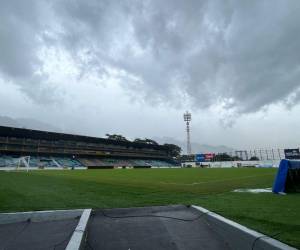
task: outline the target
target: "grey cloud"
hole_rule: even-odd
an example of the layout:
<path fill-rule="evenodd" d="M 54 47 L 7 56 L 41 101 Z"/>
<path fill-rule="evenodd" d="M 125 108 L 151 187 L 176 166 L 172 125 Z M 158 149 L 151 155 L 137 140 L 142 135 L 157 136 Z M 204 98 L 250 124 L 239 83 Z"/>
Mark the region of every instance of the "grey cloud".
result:
<path fill-rule="evenodd" d="M 83 1 L 75 0 L 53 1 L 51 5 L 32 0 L 21 5 L 15 2 L 8 7 L 3 3 L 0 28 L 1 43 L 0 48 L 4 56 L 0 61 L 0 71 L 12 78 L 31 79 L 35 69 L 41 64 L 36 54 L 36 48 L 41 45 L 32 38 L 40 35 L 47 46 L 59 46 L 72 56 L 80 66 L 83 75 L 94 71 L 101 76 L 108 73 L 110 67 L 119 70 L 122 87 L 138 93 L 149 102 L 179 103 L 182 95 L 186 95 L 196 108 L 209 108 L 218 102 L 227 104 L 228 109 L 243 113 L 255 112 L 273 103 L 284 102 L 299 89 L 300 67 L 300 15 L 300 2 L 291 0 L 283 1 L 158 1 L 106 1 Z M 46 39 L 45 30 L 56 35 L 54 40 Z M 41 13 L 50 13 L 54 19 L 40 18 Z M 296 105 L 299 98 L 294 97 L 287 105 Z M 31 87 L 22 83 L 25 90 Z M 41 84 L 48 81 L 41 79 Z"/>
<path fill-rule="evenodd" d="M 195 5 L 187 11 L 183 8 L 177 8 L 170 13 L 179 13 L 177 32 L 185 35 L 171 38 L 165 25 L 163 29 L 159 31 L 160 37 L 156 39 L 155 32 L 158 25 L 155 25 L 155 15 L 151 26 L 155 31 L 149 37 L 157 41 L 153 48 L 160 51 L 159 58 L 166 58 L 167 62 L 158 63 L 158 67 L 167 73 L 178 66 L 177 70 L 185 77 L 184 88 L 200 107 L 207 107 L 213 105 L 218 99 L 222 100 L 233 99 L 238 112 L 254 112 L 267 105 L 276 102 L 281 101 L 299 88 L 300 67 L 299 66 L 300 34 L 299 2 L 293 1 L 263 1 L 241 2 L 233 1 L 222 3 L 218 1 L 204 4 L 200 8 Z M 166 52 L 163 43 L 176 38 L 183 46 L 182 50 L 172 48 L 172 43 L 167 43 Z M 172 63 L 177 60 L 178 64 L 168 71 L 168 62 L 169 58 Z M 157 5 L 156 9 L 162 16 L 164 12 L 163 7 Z M 174 58 L 169 57 L 170 51 Z M 141 22 L 137 22 L 139 27 Z M 167 87 L 171 89 L 173 85 Z"/>
<path fill-rule="evenodd" d="M 0 1 L 0 76 L 1 78 L 8 82 L 12 82 L 20 86 L 21 90 L 34 100 L 40 103 L 44 103 L 51 102 L 55 99 L 50 91 L 48 90 L 53 88 L 49 85 L 47 73 L 41 71 L 44 62 L 39 58 L 38 53 L 39 49 L 43 46 L 42 38 L 43 34 L 47 28 L 46 22 L 48 18 L 44 15 L 47 11 L 45 7 L 47 6 L 44 2 L 34 1 L 35 0 L 23 1 L 12 0 L 10 1 Z"/>
<path fill-rule="evenodd" d="M 299 2 L 293 1 L 282 2 L 278 1 L 272 2 L 268 1 L 264 1 L 260 4 L 256 4 L 247 8 L 241 8 L 234 14 L 230 30 L 231 36 L 228 42 L 228 50 L 231 54 L 228 57 L 228 63 L 235 71 L 236 80 L 232 82 L 234 87 L 233 95 L 236 101 L 243 111 L 248 112 L 254 111 L 265 105 L 282 100 L 299 88 L 299 82 L 300 70 L 299 65 L 300 61 L 297 52 L 300 48 L 300 37 L 299 14 L 300 6 Z"/>
<path fill-rule="evenodd" d="M 35 54 L 35 50 L 37 45 L 36 36 L 36 29 L 39 29 L 37 22 L 35 18 L 36 14 L 35 4 L 31 1 L 23 2 L 25 1 L 1 1 L 0 16 L 0 42 L 1 48 L 0 67 L 3 74 L 11 76 L 15 78 L 31 77 L 34 67 L 40 63 Z"/>

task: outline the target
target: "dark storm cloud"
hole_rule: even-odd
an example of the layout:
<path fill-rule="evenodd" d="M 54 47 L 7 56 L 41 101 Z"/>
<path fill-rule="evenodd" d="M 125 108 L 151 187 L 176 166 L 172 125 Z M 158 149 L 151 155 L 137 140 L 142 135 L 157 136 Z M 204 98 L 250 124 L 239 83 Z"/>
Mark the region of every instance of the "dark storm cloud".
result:
<path fill-rule="evenodd" d="M 43 33 L 47 27 L 47 25 L 44 21 L 45 17 L 45 6 L 43 2 L 31 0 L 25 1 L 12 0 L 8 1 L 1 0 L 0 3 L 0 77 L 5 81 L 11 81 L 20 86 L 21 90 L 33 99 L 41 103 L 53 100 L 51 94 L 46 92 L 52 87 L 47 84 L 47 74 L 40 72 L 43 62 L 38 56 L 38 50 L 43 44 L 41 40 Z"/>
<path fill-rule="evenodd" d="M 28 92 L 32 92 L 30 81 L 36 82 L 35 87 L 43 86 L 45 74 L 40 75 L 38 81 L 35 80 L 37 68 L 43 63 L 36 55 L 37 49 L 42 46 L 58 46 L 71 55 L 80 67 L 83 75 L 96 71 L 99 75 L 108 74 L 112 67 L 120 72 L 121 85 L 138 93 L 150 102 L 175 102 L 185 94 L 197 108 L 205 108 L 220 103 L 239 112 L 254 112 L 273 103 L 283 102 L 290 106 L 297 104 L 299 98 L 300 56 L 300 2 L 295 0 L 283 1 L 140 1 L 98 1 L 94 0 L 86 1 L 73 0 L 53 1 L 51 5 L 32 0 L 26 1 L 1 1 L 0 46 L 1 53 L 0 68 L 3 75 L 18 83 Z M 48 33 L 54 34 L 50 39 Z"/>
<path fill-rule="evenodd" d="M 36 20 L 38 10 L 36 8 L 37 6 L 31 1 L 1 1 L 0 10 L 0 40 L 1 50 L 0 65 L 2 73 L 6 75 L 12 76 L 15 78 L 24 78 L 31 77 L 35 66 L 40 63 L 35 54 L 35 47 L 37 46 L 36 35 L 36 31 L 40 29 L 37 18 Z"/>

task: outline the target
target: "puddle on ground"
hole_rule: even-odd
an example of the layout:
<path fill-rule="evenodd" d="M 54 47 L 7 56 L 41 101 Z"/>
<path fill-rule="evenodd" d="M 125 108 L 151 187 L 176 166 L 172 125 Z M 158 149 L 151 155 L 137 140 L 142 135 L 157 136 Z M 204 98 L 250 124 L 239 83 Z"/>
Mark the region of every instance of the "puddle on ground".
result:
<path fill-rule="evenodd" d="M 272 192 L 272 188 L 266 188 L 262 189 L 237 189 L 233 190 L 233 192 L 248 193 L 268 193 Z"/>

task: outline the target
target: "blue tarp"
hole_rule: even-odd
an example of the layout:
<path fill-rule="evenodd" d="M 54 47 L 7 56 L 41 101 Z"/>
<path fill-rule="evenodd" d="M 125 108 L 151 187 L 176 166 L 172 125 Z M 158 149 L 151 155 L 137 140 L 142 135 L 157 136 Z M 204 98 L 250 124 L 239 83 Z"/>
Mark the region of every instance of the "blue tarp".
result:
<path fill-rule="evenodd" d="M 282 159 L 284 160 L 281 160 L 277 174 L 273 185 L 273 190 L 271 190 L 275 193 L 285 192 L 286 181 L 287 179 L 289 169 L 300 169 L 300 161 L 290 160 Z"/>

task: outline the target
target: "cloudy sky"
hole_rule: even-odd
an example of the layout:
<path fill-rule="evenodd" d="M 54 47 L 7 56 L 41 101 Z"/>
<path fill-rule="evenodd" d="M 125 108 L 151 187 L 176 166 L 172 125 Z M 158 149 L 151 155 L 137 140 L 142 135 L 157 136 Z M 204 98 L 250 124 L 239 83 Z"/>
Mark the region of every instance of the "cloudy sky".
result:
<path fill-rule="evenodd" d="M 186 110 L 192 111 L 192 137 L 195 142 L 214 145 L 222 144 L 236 148 L 275 147 L 299 146 L 300 132 L 300 0 L 241 1 L 157 0 L 146 1 L 134 0 L 51 0 L 0 0 L 0 115 L 15 118 L 32 118 L 52 125 L 63 131 L 103 137 L 107 133 L 120 133 L 130 138 L 143 137 L 170 137 L 184 141 L 185 135 L 182 113 Z"/>

